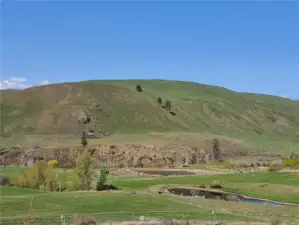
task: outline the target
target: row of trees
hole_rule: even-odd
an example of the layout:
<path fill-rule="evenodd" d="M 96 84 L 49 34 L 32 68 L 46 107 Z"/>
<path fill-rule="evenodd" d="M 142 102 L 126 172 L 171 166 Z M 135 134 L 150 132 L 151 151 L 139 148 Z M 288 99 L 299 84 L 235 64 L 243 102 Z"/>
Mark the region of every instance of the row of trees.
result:
<path fill-rule="evenodd" d="M 166 110 L 170 112 L 171 110 L 171 102 L 168 100 L 166 100 L 165 103 L 165 105 L 163 106 Z M 158 97 L 157 101 L 160 106 L 164 103 L 163 102 L 161 97 Z"/>
<path fill-rule="evenodd" d="M 166 99 L 164 107 L 167 111 L 171 112 L 171 103 L 168 99 L 167 101 Z M 136 91 L 139 92 L 143 92 L 142 87 L 140 85 L 136 85 Z M 163 103 L 163 102 L 161 97 L 158 97 L 158 101 L 157 99 L 159 105 L 162 105 Z"/>
<path fill-rule="evenodd" d="M 15 177 L 12 180 L 12 184 L 21 187 L 45 190 L 51 192 L 55 191 L 76 190 L 90 190 L 92 187 L 92 182 L 95 176 L 93 163 L 92 162 L 92 157 L 96 149 L 87 148 L 88 143 L 87 139 L 86 132 L 82 133 L 81 141 L 82 149 L 78 153 L 76 167 L 74 168 L 73 173 L 60 172 L 54 169 L 58 166 L 58 160 L 51 160 L 47 162 L 37 160 L 31 168 L 27 168 Z M 109 172 L 107 169 L 103 168 L 98 178 L 96 186 L 96 190 L 100 191 L 106 188 L 106 183 Z"/>

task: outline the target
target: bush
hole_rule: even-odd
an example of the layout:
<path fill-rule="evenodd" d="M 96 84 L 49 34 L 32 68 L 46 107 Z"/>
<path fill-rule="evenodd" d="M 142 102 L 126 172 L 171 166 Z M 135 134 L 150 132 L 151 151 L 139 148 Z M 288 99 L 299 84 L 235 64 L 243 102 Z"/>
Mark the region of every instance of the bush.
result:
<path fill-rule="evenodd" d="M 226 161 L 222 163 L 223 168 L 227 169 L 231 169 L 235 168 L 235 163 L 234 162 L 230 160 L 231 161 Z"/>
<path fill-rule="evenodd" d="M 159 105 L 162 105 L 162 98 L 160 97 L 158 97 L 157 101 Z"/>
<path fill-rule="evenodd" d="M 136 91 L 141 92 L 143 91 L 140 85 L 137 85 L 136 87 Z"/>
<path fill-rule="evenodd" d="M 165 109 L 170 112 L 171 110 L 171 102 L 168 100 L 166 100 L 165 105 Z"/>
<path fill-rule="evenodd" d="M 9 186 L 10 184 L 10 180 L 8 176 L 0 176 L 0 186 Z"/>
<path fill-rule="evenodd" d="M 80 181 L 78 177 L 79 176 L 74 176 L 72 180 L 71 181 L 70 185 L 68 186 L 68 190 L 71 191 L 75 191 L 80 190 Z"/>
<path fill-rule="evenodd" d="M 56 160 L 52 160 L 48 161 L 47 165 L 48 163 L 48 167 L 55 168 L 56 168 L 58 164 L 58 160 L 54 159 Z"/>
<path fill-rule="evenodd" d="M 210 188 L 214 188 L 221 189 L 223 188 L 219 181 L 214 180 L 210 186 Z"/>
<path fill-rule="evenodd" d="M 90 128 L 87 130 L 91 133 L 94 133 L 96 131 L 92 128 Z"/>
<path fill-rule="evenodd" d="M 105 190 L 105 183 L 106 183 L 109 172 L 107 169 L 103 168 L 104 169 L 101 169 L 100 175 L 96 185 L 96 190 L 99 191 Z"/>
<path fill-rule="evenodd" d="M 299 157 L 297 158 L 295 158 L 283 160 L 283 167 L 286 167 L 294 169 L 299 169 Z"/>
<path fill-rule="evenodd" d="M 169 113 L 174 116 L 176 115 L 176 113 L 172 111 Z"/>
<path fill-rule="evenodd" d="M 282 169 L 280 166 L 270 166 L 268 169 L 269 172 L 274 172 L 278 171 Z"/>
<path fill-rule="evenodd" d="M 28 188 L 36 189 L 40 189 L 44 184 L 46 179 L 46 171 L 47 167 L 45 163 L 39 161 L 35 162 L 32 168 L 27 168 L 11 181 L 17 186 Z"/>

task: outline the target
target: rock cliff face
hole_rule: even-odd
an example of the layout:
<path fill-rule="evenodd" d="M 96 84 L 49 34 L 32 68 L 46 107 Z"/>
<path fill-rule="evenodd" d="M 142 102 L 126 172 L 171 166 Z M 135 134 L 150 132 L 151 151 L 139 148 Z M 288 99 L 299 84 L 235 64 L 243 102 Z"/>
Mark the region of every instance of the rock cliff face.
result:
<path fill-rule="evenodd" d="M 88 146 L 92 149 L 96 149 L 93 155 L 93 162 L 96 167 L 122 168 L 125 167 L 131 168 L 154 167 L 162 167 L 166 166 L 170 167 L 174 167 L 191 164 L 205 163 L 210 160 L 212 160 L 212 151 L 201 149 L 195 147 L 172 145 L 153 145 L 131 144 L 120 144 L 116 145 L 104 145 Z M 48 148 L 34 149 L 23 149 L 19 146 L 14 146 L 14 147 L 1 156 L 1 165 L 18 165 L 28 167 L 38 159 L 48 161 L 52 159 L 57 159 L 61 168 L 71 168 L 75 166 L 78 153 L 81 148 L 70 148 L 52 149 Z M 239 159 L 248 156 L 248 152 L 233 150 L 229 151 L 224 147 L 221 151 L 221 159 L 225 160 L 232 159 Z M 279 157 L 278 155 L 270 155 L 266 157 L 271 158 Z"/>

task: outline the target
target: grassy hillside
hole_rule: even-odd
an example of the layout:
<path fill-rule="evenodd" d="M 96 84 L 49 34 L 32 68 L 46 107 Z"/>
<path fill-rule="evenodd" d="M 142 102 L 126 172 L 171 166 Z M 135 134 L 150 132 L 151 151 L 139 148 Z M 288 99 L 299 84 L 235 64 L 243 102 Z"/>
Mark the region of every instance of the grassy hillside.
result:
<path fill-rule="evenodd" d="M 208 132 L 214 134 L 248 139 L 273 140 L 281 140 L 296 144 L 296 134 L 299 130 L 299 102 L 283 98 L 271 96 L 245 93 L 237 93 L 224 88 L 189 82 L 156 80 L 112 80 L 110 81 L 86 81 L 75 83 L 69 83 L 55 84 L 30 88 L 20 91 L 1 92 L 1 133 L 3 137 L 9 137 L 18 134 L 33 134 L 37 135 L 54 134 L 74 135 L 80 133 L 82 126 L 76 121 L 87 111 L 91 116 L 92 122 L 86 126 L 100 133 L 106 132 L 127 134 L 154 131 L 162 132 L 166 131 L 179 132 Z M 166 99 L 171 101 L 173 116 L 157 103 L 158 96 L 162 98 L 164 104 Z M 136 84 L 141 84 L 143 92 L 136 92 Z"/>

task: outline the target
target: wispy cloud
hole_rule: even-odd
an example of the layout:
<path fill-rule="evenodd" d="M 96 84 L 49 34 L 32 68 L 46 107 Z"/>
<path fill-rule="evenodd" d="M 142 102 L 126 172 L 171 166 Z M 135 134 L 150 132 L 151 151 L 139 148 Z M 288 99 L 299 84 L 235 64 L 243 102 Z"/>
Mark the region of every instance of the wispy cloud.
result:
<path fill-rule="evenodd" d="M 11 77 L 8 79 L 4 80 L 0 80 L 0 89 L 23 89 L 28 88 L 34 86 L 45 85 L 49 84 L 49 81 L 47 80 L 42 80 L 42 81 L 37 84 L 39 85 L 34 85 L 28 82 L 28 79 L 23 77 Z"/>
<path fill-rule="evenodd" d="M 51 83 L 47 80 L 43 80 L 38 84 L 41 85 L 47 85 Z"/>

